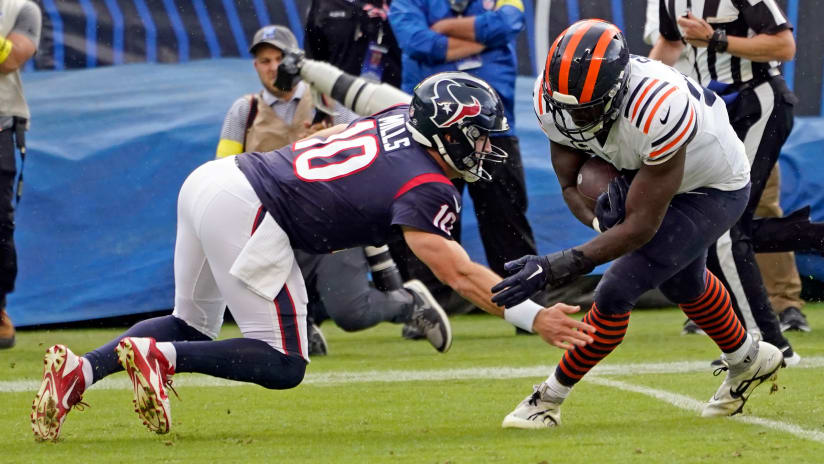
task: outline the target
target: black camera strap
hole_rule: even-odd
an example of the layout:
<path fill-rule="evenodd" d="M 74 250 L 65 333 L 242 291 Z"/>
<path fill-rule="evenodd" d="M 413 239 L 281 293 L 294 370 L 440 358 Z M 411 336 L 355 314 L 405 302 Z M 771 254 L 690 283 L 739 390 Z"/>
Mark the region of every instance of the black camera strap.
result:
<path fill-rule="evenodd" d="M 13 119 L 13 132 L 16 146 L 20 153 L 20 167 L 16 185 L 15 203 L 19 204 L 22 195 L 23 181 L 23 173 L 26 153 L 25 134 L 28 119 L 15 116 Z"/>

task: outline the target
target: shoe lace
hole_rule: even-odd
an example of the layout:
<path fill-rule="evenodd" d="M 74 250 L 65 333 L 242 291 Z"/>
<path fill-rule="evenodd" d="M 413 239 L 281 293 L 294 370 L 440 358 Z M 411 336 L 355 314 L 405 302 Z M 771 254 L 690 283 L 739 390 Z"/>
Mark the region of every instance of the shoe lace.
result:
<path fill-rule="evenodd" d="M 426 330 L 433 328 L 436 324 L 432 321 L 431 321 L 425 317 L 425 313 L 427 308 L 426 306 L 417 306 L 414 310 L 411 317 L 411 321 L 413 324 Z"/>
<path fill-rule="evenodd" d="M 729 370 L 729 366 L 727 362 L 724 360 L 721 361 L 723 364 L 714 370 L 713 373 L 714 376 L 717 376 L 724 372 Z"/>
<path fill-rule="evenodd" d="M 174 393 L 178 400 L 182 401 L 181 397 L 179 395 L 176 391 L 172 384 L 172 379 L 166 379 L 164 382 L 165 387 L 166 387 Z"/>
<path fill-rule="evenodd" d="M 88 404 L 81 400 L 79 400 L 71 407 L 78 410 L 79 411 L 83 411 L 90 407 L 89 404 Z"/>
<path fill-rule="evenodd" d="M 532 394 L 528 400 L 528 404 L 532 406 L 537 406 L 539 401 L 541 401 L 543 393 L 547 390 L 545 384 L 534 385 L 534 390 Z"/>

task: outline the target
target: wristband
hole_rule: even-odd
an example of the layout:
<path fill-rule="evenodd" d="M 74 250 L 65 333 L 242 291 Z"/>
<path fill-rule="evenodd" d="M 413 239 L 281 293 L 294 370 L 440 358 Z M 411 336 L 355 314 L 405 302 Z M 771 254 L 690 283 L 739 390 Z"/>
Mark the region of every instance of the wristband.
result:
<path fill-rule="evenodd" d="M 708 49 L 713 50 L 717 53 L 723 53 L 727 51 L 728 45 L 728 41 L 725 29 L 715 29 L 709 41 L 708 45 Z"/>
<path fill-rule="evenodd" d="M 504 319 L 515 326 L 531 333 L 533 333 L 533 323 L 537 315 L 544 307 L 529 299 L 509 308 L 505 309 L 504 314 Z"/>
<path fill-rule="evenodd" d="M 11 52 L 13 46 L 13 42 L 5 38 L 0 37 L 0 64 L 6 61 Z"/>
<path fill-rule="evenodd" d="M 603 231 L 601 231 L 599 222 L 597 217 L 594 217 L 592 221 L 592 228 L 597 232 L 600 234 Z"/>

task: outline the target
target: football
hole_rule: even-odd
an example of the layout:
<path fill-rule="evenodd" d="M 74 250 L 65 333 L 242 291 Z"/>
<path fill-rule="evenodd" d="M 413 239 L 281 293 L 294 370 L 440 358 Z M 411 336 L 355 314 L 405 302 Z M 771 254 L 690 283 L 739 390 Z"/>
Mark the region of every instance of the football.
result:
<path fill-rule="evenodd" d="M 577 178 L 577 188 L 580 194 L 584 196 L 589 206 L 594 209 L 596 198 L 603 192 L 605 192 L 610 181 L 619 174 L 619 171 L 611 164 L 598 157 L 593 156 L 583 164 L 579 170 Z"/>

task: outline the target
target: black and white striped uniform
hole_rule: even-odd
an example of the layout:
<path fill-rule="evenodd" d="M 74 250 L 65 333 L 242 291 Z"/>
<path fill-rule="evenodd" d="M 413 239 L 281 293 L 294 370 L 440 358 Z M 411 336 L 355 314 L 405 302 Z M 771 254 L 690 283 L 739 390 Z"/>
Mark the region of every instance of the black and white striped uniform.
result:
<path fill-rule="evenodd" d="M 793 106 L 796 100 L 781 75 L 778 61 L 759 63 L 727 53 L 687 45 L 691 50 L 692 77 L 705 86 L 712 88 L 726 98 L 729 118 L 737 135 L 744 143 L 751 166 L 752 191 L 748 205 L 738 224 L 720 239 L 710 251 L 708 266 L 727 286 L 733 298 L 735 306 L 750 332 L 762 332 L 765 340 L 781 347 L 789 344 L 780 332 L 778 321 L 773 312 L 753 252 L 751 240 L 752 218 L 769 175 L 778 158 L 782 146 L 793 126 Z M 659 8 L 660 32 L 664 39 L 674 41 L 682 38 L 676 19 L 688 12 L 707 21 L 715 29 L 723 28 L 728 36 L 751 37 L 760 34 L 775 34 L 793 28 L 775 0 L 660 0 Z"/>

